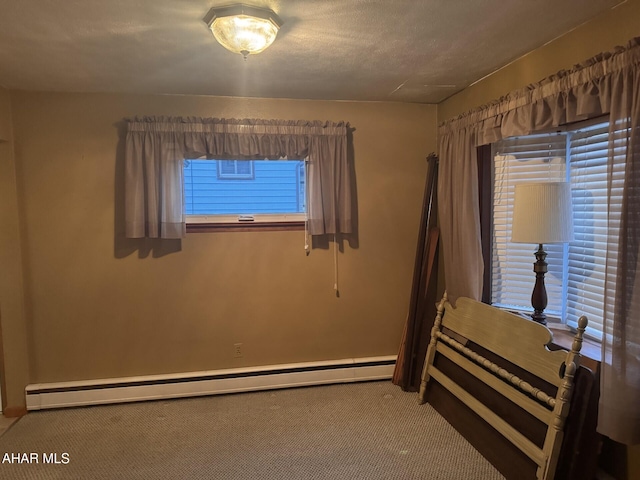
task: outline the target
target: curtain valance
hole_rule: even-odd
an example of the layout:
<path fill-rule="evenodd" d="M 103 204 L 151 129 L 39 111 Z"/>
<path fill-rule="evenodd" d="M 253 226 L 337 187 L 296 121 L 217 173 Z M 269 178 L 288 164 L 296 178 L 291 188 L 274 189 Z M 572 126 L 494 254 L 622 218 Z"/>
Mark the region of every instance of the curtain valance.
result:
<path fill-rule="evenodd" d="M 146 134 L 173 135 L 179 149 L 184 154 L 184 158 L 214 157 L 277 158 L 305 158 L 309 153 L 314 137 L 324 137 L 341 136 L 346 138 L 348 124 L 327 122 L 247 119 L 227 119 L 188 117 L 143 117 L 128 120 L 128 132 L 132 134 Z"/>
<path fill-rule="evenodd" d="M 134 238 L 146 237 L 179 238 L 186 234 L 183 200 L 183 160 L 203 157 L 221 159 L 255 159 L 274 158 L 308 159 L 308 212 L 309 232 L 313 235 L 340 233 L 352 233 L 353 224 L 351 188 L 351 169 L 348 163 L 347 144 L 348 122 L 297 121 L 249 119 L 226 119 L 191 117 L 139 117 L 126 120 L 127 128 L 125 143 L 125 216 L 127 237 Z"/>
<path fill-rule="evenodd" d="M 223 133 L 251 134 L 262 135 L 327 135 L 346 134 L 348 124 L 344 122 L 305 121 L 248 119 L 228 119 L 193 117 L 148 117 L 136 117 L 127 120 L 130 131 L 146 131 L 169 132 L 173 131 L 192 132 Z"/>
<path fill-rule="evenodd" d="M 602 53 L 576 66 L 570 70 L 563 70 L 537 83 L 512 92 L 497 100 L 440 124 L 439 129 L 440 136 L 464 130 L 473 130 L 476 146 L 487 144 L 512 136 L 525 135 L 561 125 L 599 116 L 611 112 L 611 97 L 624 80 L 635 73 L 640 62 L 640 36 L 630 41 L 626 48 L 618 47 L 612 52 Z"/>

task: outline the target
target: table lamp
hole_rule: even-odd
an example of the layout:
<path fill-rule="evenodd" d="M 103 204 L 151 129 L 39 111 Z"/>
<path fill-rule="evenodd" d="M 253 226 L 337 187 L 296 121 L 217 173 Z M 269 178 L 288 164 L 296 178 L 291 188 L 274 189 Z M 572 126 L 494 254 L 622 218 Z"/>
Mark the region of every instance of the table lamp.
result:
<path fill-rule="evenodd" d="M 544 310 L 547 305 L 547 295 L 544 280 L 548 265 L 545 260 L 547 255 L 543 248 L 543 244 L 558 243 L 565 243 L 573 240 L 573 226 L 571 204 L 571 193 L 570 184 L 565 182 L 546 182 L 544 183 L 521 183 L 515 185 L 515 195 L 513 213 L 511 241 L 517 243 L 527 243 L 538 244 L 538 249 L 535 253 L 536 261 L 533 268 L 536 278 L 531 300 L 534 311 L 531 317 L 534 321 L 546 325 L 546 317 Z"/>

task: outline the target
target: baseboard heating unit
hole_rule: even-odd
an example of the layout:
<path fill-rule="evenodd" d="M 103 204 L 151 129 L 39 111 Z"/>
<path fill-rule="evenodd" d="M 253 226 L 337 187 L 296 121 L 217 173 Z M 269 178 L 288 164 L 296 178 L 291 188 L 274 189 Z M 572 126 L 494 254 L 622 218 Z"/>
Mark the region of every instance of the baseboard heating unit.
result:
<path fill-rule="evenodd" d="M 341 383 L 391 379 L 397 357 L 393 356 L 375 357 L 242 368 L 175 374 L 117 378 L 85 381 L 33 384 L 26 386 L 26 404 L 29 411 L 45 409 L 177 398 L 275 389 Z"/>

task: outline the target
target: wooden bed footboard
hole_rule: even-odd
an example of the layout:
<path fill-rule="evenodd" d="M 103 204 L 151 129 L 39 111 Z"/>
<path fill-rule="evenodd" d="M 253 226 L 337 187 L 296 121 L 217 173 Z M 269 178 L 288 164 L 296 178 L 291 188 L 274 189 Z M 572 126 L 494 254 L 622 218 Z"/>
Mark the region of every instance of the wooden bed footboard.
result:
<path fill-rule="evenodd" d="M 428 387 L 435 382 L 487 423 L 507 441 L 511 450 L 513 446 L 533 463 L 536 479 L 554 480 L 563 439 L 565 424 L 570 408 L 575 376 L 580 364 L 580 351 L 587 318 L 582 316 L 570 351 L 552 351 L 547 348 L 552 339 L 552 333 L 544 326 L 522 317 L 467 298 L 459 297 L 454 308 L 445 295 L 438 306 L 424 365 L 420 391 L 420 402 L 425 403 Z M 480 395 L 460 381 L 456 371 L 461 371 L 485 390 L 502 397 L 522 410 L 522 417 L 534 417 L 542 427 L 531 433 L 515 415 L 511 418 L 495 408 L 495 403 L 489 395 Z"/>

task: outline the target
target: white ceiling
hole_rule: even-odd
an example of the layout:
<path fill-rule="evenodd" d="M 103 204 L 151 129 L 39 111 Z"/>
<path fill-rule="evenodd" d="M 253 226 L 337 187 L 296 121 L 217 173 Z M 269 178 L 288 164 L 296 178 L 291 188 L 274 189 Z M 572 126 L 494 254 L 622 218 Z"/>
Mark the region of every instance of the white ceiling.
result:
<path fill-rule="evenodd" d="M 244 2 L 273 9 L 285 23 L 271 48 L 246 60 L 218 45 L 202 19 L 211 7 L 234 3 L 224 0 L 0 0 L 0 84 L 6 88 L 49 91 L 154 93 L 346 100 L 362 100 L 437 103 L 468 85 L 621 2 L 617 0 L 248 0 Z"/>

